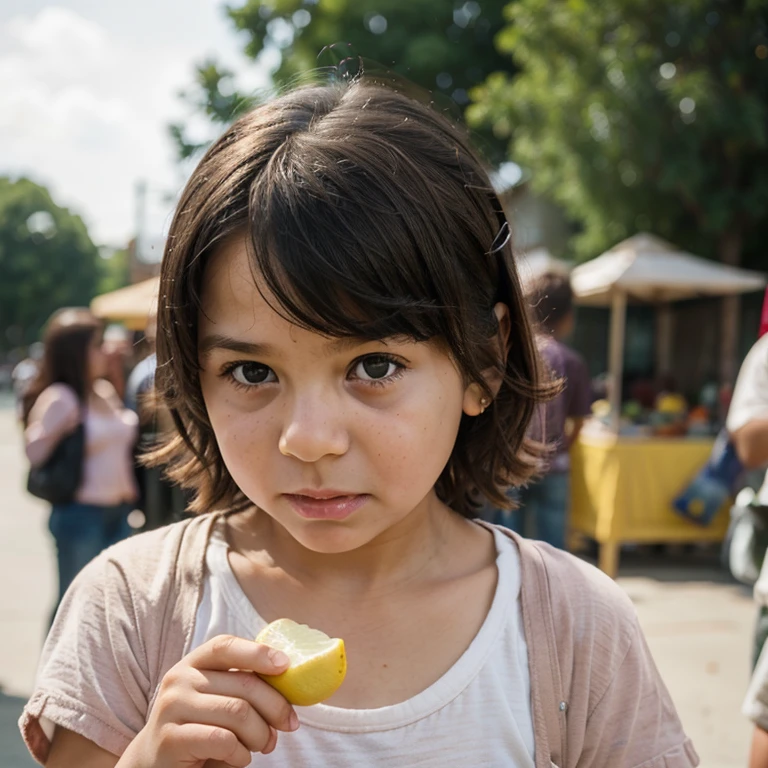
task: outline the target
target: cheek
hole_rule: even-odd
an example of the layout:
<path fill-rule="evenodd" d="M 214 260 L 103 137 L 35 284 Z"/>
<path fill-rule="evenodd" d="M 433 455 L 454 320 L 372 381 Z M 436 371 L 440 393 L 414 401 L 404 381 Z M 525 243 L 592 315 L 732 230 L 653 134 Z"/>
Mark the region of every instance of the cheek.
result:
<path fill-rule="evenodd" d="M 269 419 L 262 413 L 247 413 L 236 407 L 235 402 L 217 381 L 211 383 L 204 374 L 201 378 L 201 388 L 209 419 L 223 460 L 234 481 L 241 487 L 244 482 L 253 481 L 254 466 L 262 466 L 267 457 L 268 450 L 267 425 Z"/>
<path fill-rule="evenodd" d="M 378 473 L 384 480 L 397 481 L 400 488 L 407 492 L 411 487 L 425 493 L 434 484 L 450 458 L 455 442 L 461 418 L 461 399 L 452 392 L 423 392 L 424 396 L 402 404 L 395 412 L 383 415 L 375 426 L 364 431 L 361 438 L 366 445 L 368 455 L 376 462 Z"/>

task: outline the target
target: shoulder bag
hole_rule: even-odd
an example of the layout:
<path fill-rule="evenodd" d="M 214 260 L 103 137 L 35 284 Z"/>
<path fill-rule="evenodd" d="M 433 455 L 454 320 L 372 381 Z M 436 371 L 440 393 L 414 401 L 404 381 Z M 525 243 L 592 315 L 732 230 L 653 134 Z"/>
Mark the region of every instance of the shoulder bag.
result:
<path fill-rule="evenodd" d="M 82 419 L 75 430 L 62 438 L 44 463 L 30 468 L 27 480 L 27 489 L 29 493 L 52 504 L 63 504 L 72 502 L 82 480 L 83 463 L 85 448 L 85 429 Z"/>

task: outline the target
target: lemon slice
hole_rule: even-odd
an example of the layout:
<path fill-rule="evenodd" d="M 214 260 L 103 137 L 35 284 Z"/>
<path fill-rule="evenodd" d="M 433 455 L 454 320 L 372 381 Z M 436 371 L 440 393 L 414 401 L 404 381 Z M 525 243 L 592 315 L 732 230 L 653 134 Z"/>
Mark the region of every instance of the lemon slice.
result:
<path fill-rule="evenodd" d="M 278 675 L 259 675 L 269 684 L 277 690 L 293 705 L 310 706 L 328 699 L 340 686 L 346 676 L 346 659 L 344 641 L 338 638 L 331 638 L 323 632 L 295 622 L 289 619 L 279 619 L 266 626 L 255 638 L 256 642 L 261 643 L 284 652 L 291 660 L 290 668 Z"/>

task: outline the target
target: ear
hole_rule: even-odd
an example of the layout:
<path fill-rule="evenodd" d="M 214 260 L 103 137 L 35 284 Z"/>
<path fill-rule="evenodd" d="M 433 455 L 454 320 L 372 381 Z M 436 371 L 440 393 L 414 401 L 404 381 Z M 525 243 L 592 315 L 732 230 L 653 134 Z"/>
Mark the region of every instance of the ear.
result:
<path fill-rule="evenodd" d="M 511 327 L 509 308 L 504 303 L 497 303 L 493 310 L 497 320 L 498 330 L 492 342 L 495 353 L 500 361 L 502 370 L 506 364 Z M 475 382 L 469 385 L 465 391 L 463 401 L 463 412 L 469 416 L 479 416 L 490 404 L 485 393 L 479 384 Z M 483 372 L 483 378 L 495 398 L 502 384 L 502 376 L 496 368 L 490 368 Z"/>

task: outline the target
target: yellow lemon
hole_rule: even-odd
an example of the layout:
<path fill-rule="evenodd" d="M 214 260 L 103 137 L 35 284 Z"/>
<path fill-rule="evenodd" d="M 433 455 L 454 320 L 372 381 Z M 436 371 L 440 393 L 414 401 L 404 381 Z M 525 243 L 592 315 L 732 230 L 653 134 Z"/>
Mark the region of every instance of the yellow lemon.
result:
<path fill-rule="evenodd" d="M 291 660 L 289 668 L 279 675 L 259 675 L 269 684 L 277 690 L 293 705 L 310 706 L 328 699 L 340 686 L 346 676 L 346 657 L 343 639 L 329 637 L 324 633 L 288 619 L 279 619 L 266 626 L 255 638 L 256 642 L 261 643 L 284 652 Z"/>

